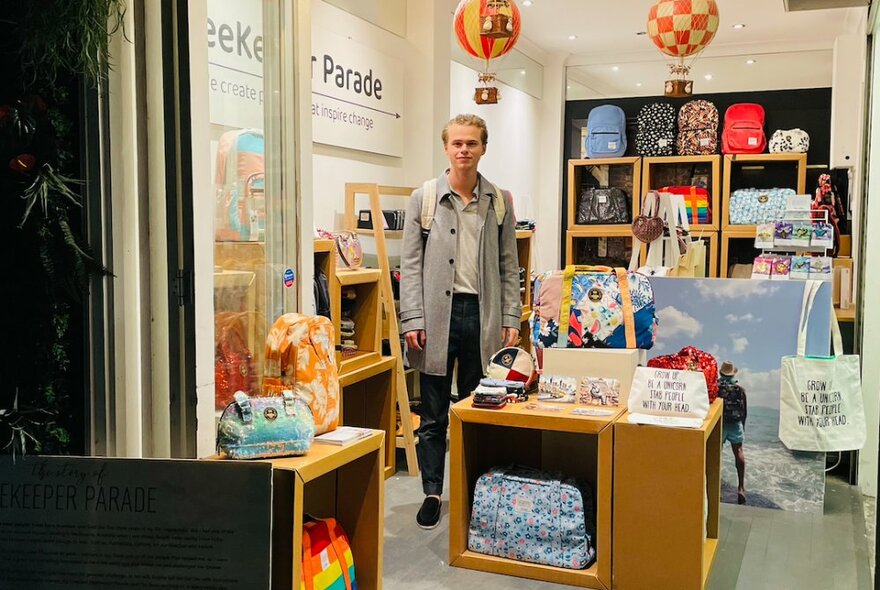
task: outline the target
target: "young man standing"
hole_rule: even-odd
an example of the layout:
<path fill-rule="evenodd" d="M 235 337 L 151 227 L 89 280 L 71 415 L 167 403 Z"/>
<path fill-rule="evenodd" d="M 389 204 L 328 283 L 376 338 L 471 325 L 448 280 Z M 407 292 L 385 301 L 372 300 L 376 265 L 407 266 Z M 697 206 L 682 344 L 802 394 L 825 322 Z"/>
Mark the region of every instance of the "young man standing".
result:
<path fill-rule="evenodd" d="M 491 355 L 501 347 L 513 345 L 518 341 L 521 311 L 515 226 L 511 204 L 505 202 L 498 189 L 478 172 L 479 161 L 486 151 L 488 134 L 485 122 L 475 115 L 459 115 L 448 122 L 440 135 L 451 168 L 413 192 L 407 207 L 401 261 L 400 322 L 406 341 L 410 366 L 420 371 L 421 413 L 418 452 L 425 499 L 417 515 L 418 526 L 428 529 L 436 527 L 440 517 L 453 367 L 458 361 L 457 386 L 459 397 L 466 397 L 476 388 Z"/>

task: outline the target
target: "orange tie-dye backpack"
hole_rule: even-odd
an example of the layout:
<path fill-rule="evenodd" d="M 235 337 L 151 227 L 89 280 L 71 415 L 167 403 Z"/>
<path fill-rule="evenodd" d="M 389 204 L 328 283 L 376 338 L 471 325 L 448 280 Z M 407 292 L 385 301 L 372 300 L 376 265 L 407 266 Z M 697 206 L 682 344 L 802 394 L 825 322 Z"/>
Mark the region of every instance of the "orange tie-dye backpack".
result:
<path fill-rule="evenodd" d="M 338 423 L 340 400 L 338 376 L 335 354 L 335 336 L 332 322 L 324 316 L 309 316 L 296 313 L 288 313 L 279 317 L 270 329 L 266 339 L 265 356 L 265 369 L 262 384 L 263 395 L 279 395 L 284 389 L 290 389 L 308 404 L 312 412 L 316 426 L 315 435 L 334 430 Z"/>

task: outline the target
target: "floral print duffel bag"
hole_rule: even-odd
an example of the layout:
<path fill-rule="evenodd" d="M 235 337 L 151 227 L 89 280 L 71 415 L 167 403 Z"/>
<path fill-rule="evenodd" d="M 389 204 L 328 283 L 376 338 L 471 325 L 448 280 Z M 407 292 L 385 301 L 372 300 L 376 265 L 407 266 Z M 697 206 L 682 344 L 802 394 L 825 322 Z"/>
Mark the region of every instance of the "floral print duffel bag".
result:
<path fill-rule="evenodd" d="M 595 542 L 595 516 L 592 492 L 588 485 L 535 470 L 521 467 L 496 468 L 480 476 L 476 484 L 468 538 L 468 550 L 487 555 L 571 569 L 586 569 L 596 558 Z"/>
<path fill-rule="evenodd" d="M 546 272 L 535 281 L 533 311 L 531 319 L 532 342 L 534 349 L 554 347 L 567 348 L 606 348 L 651 349 L 654 343 L 656 321 L 653 291 L 647 276 L 620 268 L 597 266 L 569 266 L 563 271 Z"/>

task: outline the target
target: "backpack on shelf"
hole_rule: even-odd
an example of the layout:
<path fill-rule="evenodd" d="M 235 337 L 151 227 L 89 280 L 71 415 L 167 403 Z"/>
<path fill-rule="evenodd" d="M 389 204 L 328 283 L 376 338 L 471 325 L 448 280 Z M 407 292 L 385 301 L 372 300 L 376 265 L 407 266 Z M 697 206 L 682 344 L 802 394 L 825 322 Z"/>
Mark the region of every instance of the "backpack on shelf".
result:
<path fill-rule="evenodd" d="M 683 105 L 679 111 L 678 120 L 678 133 L 676 147 L 679 155 L 693 156 L 700 155 L 711 155 L 718 152 L 718 137 L 719 115 L 717 108 L 712 102 L 704 100 L 693 100 Z"/>
<path fill-rule="evenodd" d="M 331 311 L 329 289 L 329 283 L 326 275 L 322 268 L 315 268 L 314 277 L 314 288 L 315 314 L 324 317 L 331 318 Z"/>
<path fill-rule="evenodd" d="M 725 113 L 724 122 L 724 130 L 722 136 L 723 154 L 754 154 L 763 153 L 767 145 L 766 136 L 764 131 L 765 119 L 765 111 L 761 105 L 752 103 L 739 103 L 730 106 Z"/>
<path fill-rule="evenodd" d="M 219 241 L 255 241 L 260 239 L 260 229 L 265 230 L 264 169 L 265 140 L 261 130 L 251 129 L 227 131 L 220 137 L 217 147 L 215 174 L 216 197 L 215 208 L 215 239 Z"/>
<path fill-rule="evenodd" d="M 234 401 L 234 395 L 238 390 L 250 395 L 257 393 L 257 378 L 253 354 L 247 344 L 245 319 L 248 312 L 218 312 L 215 316 L 215 410 L 221 411 Z"/>
<path fill-rule="evenodd" d="M 719 380 L 718 387 L 719 391 L 718 395 L 723 399 L 723 419 L 726 421 L 744 421 L 746 414 L 746 395 L 744 390 L 737 382 L 724 380 Z"/>
<path fill-rule="evenodd" d="M 302 538 L 302 590 L 358 590 L 355 575 L 355 568 L 350 541 L 345 531 L 334 518 L 316 519 L 309 517 L 303 525 Z"/>
<path fill-rule="evenodd" d="M 265 369 L 262 384 L 262 395 L 279 395 L 284 390 L 291 390 L 308 404 L 313 414 L 316 426 L 315 435 L 335 430 L 338 422 L 340 405 L 340 395 L 335 353 L 335 336 L 332 322 L 324 316 L 310 316 L 294 313 L 281 315 L 274 323 L 267 334 L 265 349 Z"/>
<path fill-rule="evenodd" d="M 636 138 L 636 152 L 642 156 L 672 156 L 675 152 L 675 127 L 676 117 L 674 107 L 668 103 L 654 103 L 643 106 L 638 115 L 638 130 Z"/>
<path fill-rule="evenodd" d="M 588 158 L 609 158 L 620 157 L 624 155 L 627 147 L 626 128 L 626 119 L 624 111 L 620 107 L 613 105 L 602 105 L 592 109 L 588 115 L 587 130 L 587 136 L 585 142 L 586 153 Z"/>

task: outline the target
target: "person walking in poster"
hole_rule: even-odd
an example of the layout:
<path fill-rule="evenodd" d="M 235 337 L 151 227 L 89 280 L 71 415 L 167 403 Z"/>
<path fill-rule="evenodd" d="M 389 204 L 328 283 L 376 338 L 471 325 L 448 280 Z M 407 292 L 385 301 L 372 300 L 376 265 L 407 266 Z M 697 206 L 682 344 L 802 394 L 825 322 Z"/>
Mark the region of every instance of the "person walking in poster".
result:
<path fill-rule="evenodd" d="M 722 434 L 722 444 L 730 440 L 738 477 L 738 504 L 746 504 L 746 497 L 744 484 L 745 468 L 745 460 L 743 448 L 744 428 L 747 417 L 747 398 L 745 390 L 735 379 L 738 370 L 731 361 L 724 361 L 719 370 L 719 396 L 724 400 Z"/>

